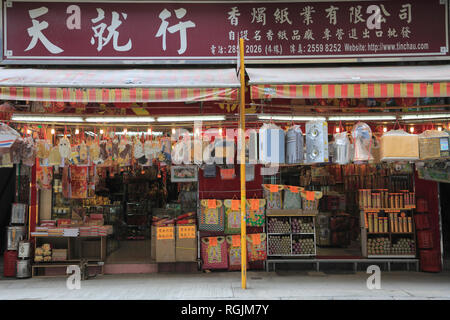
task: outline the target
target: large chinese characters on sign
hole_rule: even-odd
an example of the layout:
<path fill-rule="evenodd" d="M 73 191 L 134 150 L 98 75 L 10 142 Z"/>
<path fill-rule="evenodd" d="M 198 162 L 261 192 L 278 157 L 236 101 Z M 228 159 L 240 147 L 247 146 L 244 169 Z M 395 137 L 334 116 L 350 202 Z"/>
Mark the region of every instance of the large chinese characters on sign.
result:
<path fill-rule="evenodd" d="M 245 38 L 245 54 L 248 61 L 298 60 L 305 59 L 404 58 L 429 58 L 436 59 L 448 57 L 447 1 L 437 0 L 382 0 L 374 1 L 286 2 L 254 2 L 242 3 L 230 1 L 197 3 L 183 2 L 74 2 L 70 1 L 40 2 L 3 1 L 3 63 L 95 63 L 100 60 L 116 63 L 125 61 L 141 63 L 200 62 L 236 62 L 238 38 Z"/>

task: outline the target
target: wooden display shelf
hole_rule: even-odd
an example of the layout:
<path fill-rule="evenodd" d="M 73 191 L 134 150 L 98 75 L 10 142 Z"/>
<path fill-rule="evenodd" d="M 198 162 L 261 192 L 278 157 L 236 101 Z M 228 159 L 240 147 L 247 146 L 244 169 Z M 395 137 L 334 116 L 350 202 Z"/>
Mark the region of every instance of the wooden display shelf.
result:
<path fill-rule="evenodd" d="M 368 258 L 415 258 L 416 256 L 417 255 L 406 254 L 404 255 L 368 255 Z"/>
<path fill-rule="evenodd" d="M 35 268 L 45 268 L 58 267 L 76 264 L 80 264 L 82 260 L 86 261 L 88 266 L 102 266 L 106 258 L 106 247 L 107 236 L 91 236 L 75 237 L 53 236 L 37 236 L 34 242 L 34 250 L 38 246 L 47 241 L 52 245 L 52 249 L 60 249 L 62 248 L 67 249 L 67 260 L 63 261 L 33 262 L 32 269 L 32 276 L 42 276 L 35 272 Z M 102 274 L 103 272 L 103 266 L 102 268 Z"/>
<path fill-rule="evenodd" d="M 31 273 L 33 278 L 37 278 L 38 277 L 42 278 L 59 277 L 67 277 L 68 275 L 64 272 L 63 274 L 53 275 L 42 275 L 38 274 L 38 270 L 42 269 L 53 268 L 61 268 L 66 267 L 70 265 L 75 265 L 76 263 L 69 261 L 62 262 L 58 261 L 59 262 L 54 262 L 48 263 L 50 262 L 40 263 L 33 263 Z M 104 274 L 104 263 L 102 262 L 88 262 L 86 267 L 100 267 L 101 271 L 101 274 Z"/>
<path fill-rule="evenodd" d="M 317 210 L 313 210 L 293 209 L 270 209 L 266 210 L 266 216 L 271 217 L 283 216 L 304 217 L 313 216 L 317 216 L 319 211 Z"/>
<path fill-rule="evenodd" d="M 283 254 L 268 254 L 268 257 L 314 257 L 317 255 L 314 253 L 312 254 L 287 254 L 289 255 Z"/>
<path fill-rule="evenodd" d="M 378 212 L 382 211 L 387 212 L 395 212 L 411 210 L 415 209 L 415 205 L 414 207 L 396 208 L 371 208 L 359 209 L 365 212 Z"/>
<path fill-rule="evenodd" d="M 56 235 L 58 236 L 50 235 L 31 235 L 31 237 L 40 238 L 91 238 L 108 237 L 106 236 L 68 236 Z"/>
<path fill-rule="evenodd" d="M 293 225 L 291 219 L 301 217 L 307 218 L 311 217 L 313 229 L 314 231 L 310 233 L 293 233 L 292 231 L 285 233 L 267 233 L 267 243 L 266 248 L 268 257 L 314 257 L 317 255 L 316 231 L 316 223 L 315 219 L 316 215 L 281 215 L 279 216 L 267 216 L 270 217 L 287 217 L 289 220 L 289 226 Z M 290 241 L 290 254 L 269 254 L 269 240 L 270 236 L 278 236 L 289 237 Z M 313 238 L 314 248 L 314 253 L 306 254 L 293 254 L 293 236 L 299 236 L 304 235 L 309 236 L 308 240 L 309 239 Z M 266 219 L 266 230 L 268 230 L 268 219 Z M 289 211 L 287 210 L 276 210 L 279 211 Z M 293 211 L 298 211 L 297 209 Z"/>
<path fill-rule="evenodd" d="M 391 232 L 392 235 L 398 234 L 399 235 L 413 235 L 416 233 L 412 232 Z"/>
<path fill-rule="evenodd" d="M 269 235 L 288 235 L 292 234 L 293 235 L 312 235 L 316 234 L 312 232 L 310 233 L 296 233 L 290 232 L 288 233 L 266 233 Z"/>
<path fill-rule="evenodd" d="M 411 217 L 412 227 L 413 232 L 394 232 L 390 230 L 387 232 L 369 232 L 365 224 L 365 214 L 368 212 L 365 210 L 360 210 L 361 232 L 361 243 L 362 255 L 368 258 L 414 258 L 416 257 L 415 253 L 414 255 L 377 255 L 369 254 L 367 246 L 367 240 L 369 236 L 378 235 L 383 235 L 389 238 L 391 246 L 393 245 L 393 238 L 397 235 L 408 237 L 412 236 L 414 241 L 416 241 L 415 224 L 414 217 L 414 213 L 412 210 L 408 216 Z M 388 226 L 389 230 L 391 228 L 391 224 L 389 222 Z M 399 211 L 398 209 L 394 211 Z"/>
<path fill-rule="evenodd" d="M 368 235 L 377 235 L 390 234 L 390 232 L 367 232 Z"/>

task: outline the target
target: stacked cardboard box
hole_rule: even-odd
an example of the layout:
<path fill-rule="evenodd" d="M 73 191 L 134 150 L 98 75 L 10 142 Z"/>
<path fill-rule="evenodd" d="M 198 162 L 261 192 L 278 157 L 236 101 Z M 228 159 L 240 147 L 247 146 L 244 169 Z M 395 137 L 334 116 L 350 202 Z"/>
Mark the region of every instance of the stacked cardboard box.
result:
<path fill-rule="evenodd" d="M 176 240 L 176 262 L 193 262 L 197 261 L 197 244 L 196 225 L 177 225 Z"/>

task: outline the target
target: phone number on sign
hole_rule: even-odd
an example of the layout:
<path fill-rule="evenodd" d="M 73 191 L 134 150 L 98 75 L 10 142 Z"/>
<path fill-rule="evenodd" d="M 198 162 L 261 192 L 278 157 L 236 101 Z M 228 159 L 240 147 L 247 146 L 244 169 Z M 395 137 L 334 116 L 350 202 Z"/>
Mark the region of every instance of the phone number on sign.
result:
<path fill-rule="evenodd" d="M 288 46 L 280 44 L 263 45 L 257 44 L 249 44 L 244 46 L 244 52 L 246 55 L 271 54 L 280 55 L 287 52 L 291 54 L 318 53 L 326 52 L 327 53 L 335 53 L 342 52 L 342 44 L 309 44 L 305 45 L 299 44 L 292 44 Z M 219 46 L 211 45 L 211 53 L 214 55 L 224 55 L 237 54 L 240 48 L 236 45 Z"/>
<path fill-rule="evenodd" d="M 306 47 L 307 50 L 306 51 L 310 53 L 319 52 L 340 52 L 342 51 L 341 44 L 308 44 Z"/>

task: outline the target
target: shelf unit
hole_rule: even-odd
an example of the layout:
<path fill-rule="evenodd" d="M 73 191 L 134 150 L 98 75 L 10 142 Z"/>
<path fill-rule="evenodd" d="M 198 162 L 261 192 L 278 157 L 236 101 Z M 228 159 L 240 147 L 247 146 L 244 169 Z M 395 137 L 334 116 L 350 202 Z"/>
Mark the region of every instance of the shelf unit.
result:
<path fill-rule="evenodd" d="M 384 208 L 360 209 L 361 233 L 361 241 L 362 253 L 364 257 L 371 258 L 416 258 L 417 250 L 417 246 L 414 216 L 414 206 L 406 208 Z M 403 254 L 391 253 L 393 254 L 369 254 L 368 249 L 368 240 L 371 238 L 375 238 L 378 236 L 382 236 L 389 239 L 390 243 L 390 248 L 391 250 L 395 240 L 398 240 L 398 235 L 413 240 L 415 245 L 414 254 L 407 253 Z M 388 217 L 387 232 L 369 232 L 366 220 L 366 215 L 370 213 L 386 213 Z M 389 215 L 391 213 L 405 213 L 405 216 L 411 218 L 411 228 L 412 232 L 398 232 L 392 231 Z"/>
<path fill-rule="evenodd" d="M 127 229 L 127 233 L 126 240 L 143 240 L 149 238 L 149 211 L 148 207 L 149 205 L 148 201 L 144 200 L 145 201 L 130 201 L 126 203 L 126 215 Z"/>
<path fill-rule="evenodd" d="M 315 214 L 296 214 L 293 212 L 283 215 L 278 211 L 277 214 L 267 215 L 266 218 L 266 225 L 265 229 L 267 230 L 267 255 L 268 259 L 271 257 L 312 257 L 316 256 L 317 252 L 316 243 L 315 220 Z M 289 237 L 290 249 L 290 254 L 274 254 L 270 253 L 270 244 L 269 246 L 271 236 L 273 240 L 273 236 L 282 236 Z M 293 253 L 293 241 L 303 237 L 309 238 L 313 238 L 313 246 L 314 250 L 313 253 L 300 254 L 298 253 Z M 279 218 L 289 221 L 289 232 L 284 233 L 270 232 L 269 225 L 269 220 L 272 219 L 281 219 Z M 313 232 L 292 232 L 292 219 L 309 219 L 308 223 L 312 224 Z"/>
<path fill-rule="evenodd" d="M 32 277 L 45 277 L 45 269 L 43 274 L 38 270 L 49 268 L 62 267 L 75 264 L 79 264 L 83 261 L 87 262 L 88 267 L 101 267 L 101 273 L 103 273 L 103 267 L 106 256 L 106 247 L 107 237 L 105 236 L 68 237 L 60 236 L 32 236 L 35 238 L 34 245 L 34 252 L 36 248 L 44 243 L 49 243 L 52 245 L 52 249 L 67 249 L 67 259 L 63 261 L 37 262 L 33 262 L 32 267 Z"/>

